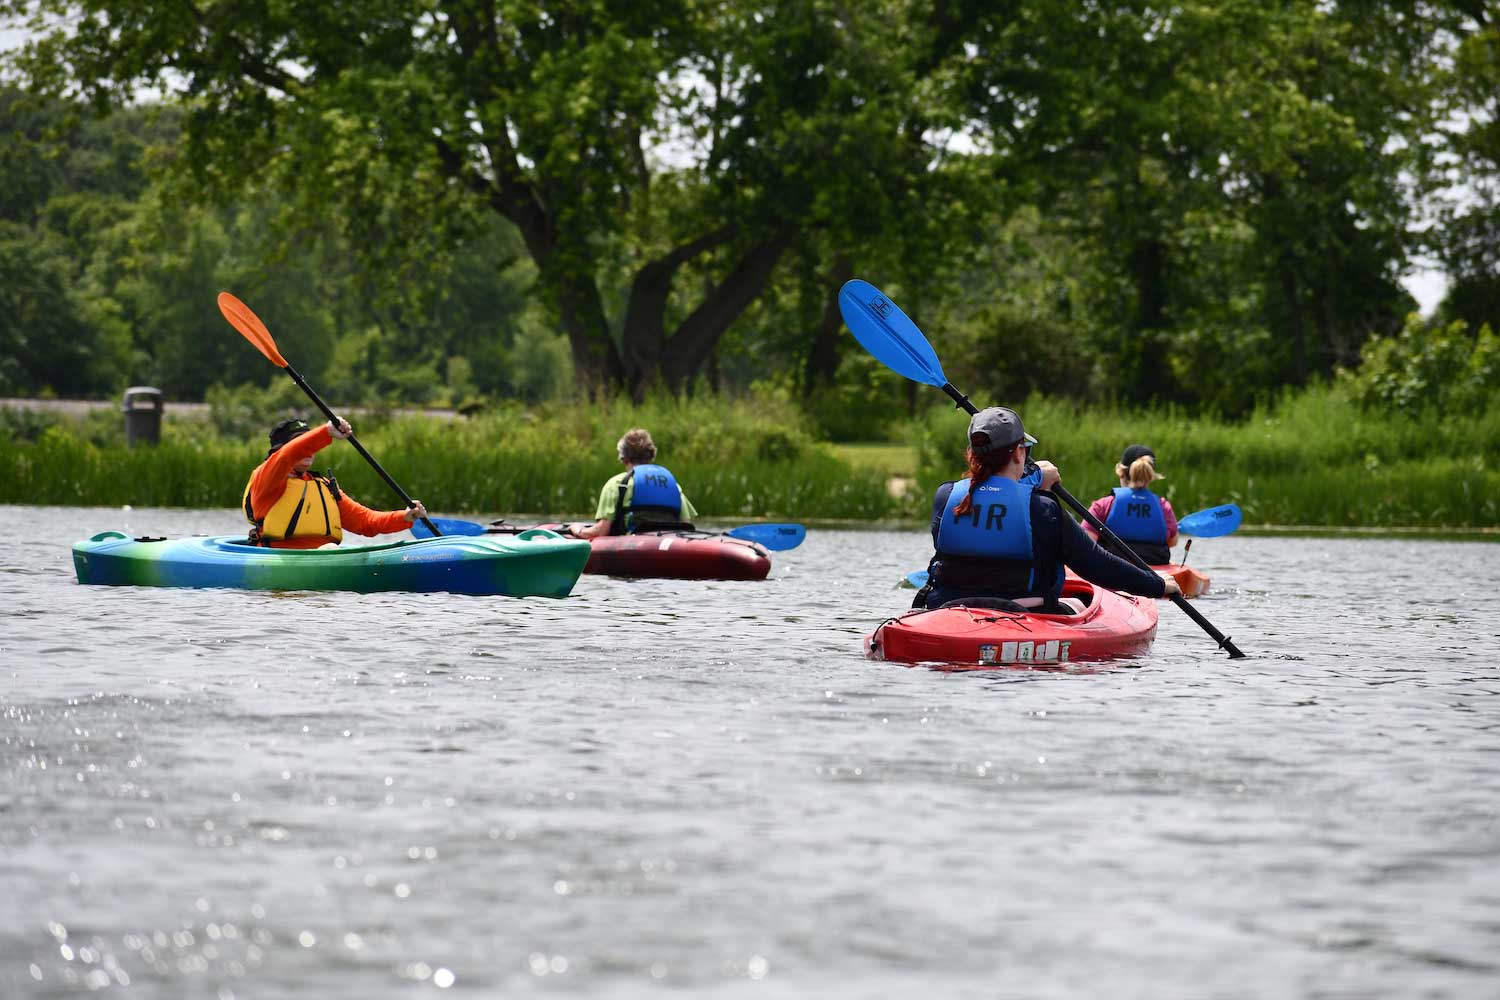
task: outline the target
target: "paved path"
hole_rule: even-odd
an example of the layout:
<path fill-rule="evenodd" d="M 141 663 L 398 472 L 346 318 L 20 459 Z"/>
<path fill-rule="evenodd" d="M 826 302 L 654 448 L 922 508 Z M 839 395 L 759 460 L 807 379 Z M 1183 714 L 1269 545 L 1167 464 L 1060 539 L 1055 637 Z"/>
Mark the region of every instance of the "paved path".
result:
<path fill-rule="evenodd" d="M 121 410 L 122 400 L 83 400 L 0 398 L 0 409 L 32 410 L 58 413 L 76 417 L 98 410 Z M 200 402 L 180 402 L 166 401 L 164 405 L 164 412 L 169 415 L 184 417 L 206 418 L 211 410 L 209 404 Z M 455 410 L 432 408 L 396 408 L 392 412 L 401 415 L 417 414 L 440 418 L 451 419 L 459 415 Z M 348 407 L 344 412 L 352 414 L 366 412 L 368 407 Z"/>

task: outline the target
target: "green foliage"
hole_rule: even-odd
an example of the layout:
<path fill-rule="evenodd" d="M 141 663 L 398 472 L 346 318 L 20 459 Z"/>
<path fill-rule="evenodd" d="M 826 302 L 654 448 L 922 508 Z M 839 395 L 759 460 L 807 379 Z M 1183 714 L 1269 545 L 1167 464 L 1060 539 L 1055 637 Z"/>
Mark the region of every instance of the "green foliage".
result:
<path fill-rule="evenodd" d="M 631 426 L 647 426 L 660 447 L 659 460 L 673 469 L 706 521 L 738 517 L 877 518 L 899 512 L 879 472 L 855 469 L 809 436 L 795 407 L 774 399 L 684 401 L 654 396 L 640 405 L 619 399 L 579 409 L 551 404 L 528 411 L 512 404 L 468 421 L 360 414 L 354 419 L 362 442 L 405 487 L 436 511 L 536 514 L 540 517 L 591 515 L 602 484 L 619 469 L 614 443 Z M 269 420 L 272 398 L 216 389 L 214 419 L 187 432 L 175 428 L 156 449 L 99 446 L 60 424 L 45 427 L 29 441 L 0 440 L 0 502 L 113 505 L 122 504 L 235 508 L 251 470 L 264 458 L 264 423 L 239 434 L 237 421 Z M 335 443 L 317 459 L 360 501 L 376 508 L 395 505 L 388 489 L 350 447 Z M 211 432 L 221 424 L 236 433 L 225 439 Z M 225 531 L 237 527 L 237 518 L 228 516 Z"/>
<path fill-rule="evenodd" d="M 1360 370 L 1343 374 L 1356 400 L 1368 410 L 1390 409 L 1414 416 L 1425 412 L 1477 411 L 1489 408 L 1500 398 L 1500 340 L 1487 325 L 1471 336 L 1463 320 L 1429 326 L 1413 313 L 1399 335 L 1375 340 L 1366 345 Z"/>
<path fill-rule="evenodd" d="M 848 352 L 840 363 L 837 378 L 833 385 L 811 389 L 801 404 L 807 417 L 820 436 L 836 442 L 889 440 L 906 418 L 910 393 L 909 384 L 863 350 Z"/>
<path fill-rule="evenodd" d="M 1126 444 L 1145 443 L 1155 449 L 1164 478 L 1156 487 L 1181 514 L 1228 502 L 1240 504 L 1249 523 L 1343 527 L 1500 527 L 1500 471 L 1490 457 L 1500 453 L 1500 409 L 1451 411 L 1414 415 L 1395 410 L 1363 411 L 1344 385 L 1319 385 L 1259 407 L 1245 420 L 1230 422 L 1175 408 L 1144 410 L 1111 406 L 1080 407 L 1068 402 L 1033 397 L 1018 407 L 1028 431 L 1039 439 L 1034 455 L 1057 463 L 1067 490 L 1086 504 L 1119 484 L 1112 471 Z M 964 419 L 950 411 L 932 414 L 919 443 L 919 507 L 927 506 L 938 484 L 963 474 Z"/>
<path fill-rule="evenodd" d="M 690 403 L 654 397 L 639 405 L 617 400 L 590 407 L 504 405 L 480 418 L 450 420 L 370 414 L 356 416 L 361 440 L 395 477 L 436 512 L 588 517 L 604 480 L 619 470 L 614 441 L 631 426 L 646 426 L 707 523 L 749 516 L 791 519 L 908 517 L 923 522 L 936 484 L 962 473 L 963 416 L 947 408 L 930 410 L 918 441 L 918 485 L 901 497 L 888 492 L 890 478 L 910 471 L 908 454 L 839 452 L 812 439 L 796 406 L 773 395 L 740 400 L 706 398 Z M 1086 503 L 1116 485 L 1112 469 L 1126 443 L 1147 443 L 1155 449 L 1166 477 L 1157 487 L 1181 514 L 1226 502 L 1240 503 L 1250 523 L 1343 527 L 1500 527 L 1500 408 L 1408 414 L 1394 409 L 1362 410 L 1344 385 L 1318 386 L 1259 408 L 1244 422 L 1224 422 L 1181 410 L 1090 407 L 1032 397 L 1019 410 L 1038 439 L 1037 456 L 1057 462 L 1067 489 Z M 238 529 L 237 504 L 249 471 L 264 458 L 263 428 L 241 438 L 218 438 L 210 422 L 167 420 L 160 447 L 124 449 L 118 412 L 100 412 L 84 422 L 6 416 L 18 433 L 0 439 L 0 502 L 213 507 L 225 509 L 225 532 Z M 397 504 L 385 486 L 349 447 L 335 443 L 318 458 L 363 503 L 379 508 Z"/>
<path fill-rule="evenodd" d="M 45 431 L 61 422 L 60 416 L 50 411 L 24 408 L 0 407 L 0 439 L 21 443 L 31 443 L 39 440 Z"/>
<path fill-rule="evenodd" d="M 47 232 L 0 219 L 0 395 L 42 391 L 74 395 L 95 390 L 100 383 L 113 384 L 106 374 L 110 358 L 90 356 L 91 339 L 80 302 L 71 287 L 70 268 L 62 242 Z"/>
<path fill-rule="evenodd" d="M 489 378 L 504 390 L 505 394 L 532 403 L 566 396 L 573 383 L 574 371 L 566 337 L 540 329 L 536 324 L 525 324 L 511 348 L 503 354 Z"/>
<path fill-rule="evenodd" d="M 1414 249 L 1415 181 L 1474 192 L 1423 239 L 1457 276 L 1446 317 L 1494 321 L 1500 131 L 1495 124 L 1497 26 L 1471 5 L 1196 0 L 1165 6 L 1036 0 L 1026 4 L 685 4 L 675 0 L 555 8 L 520 0 L 481 5 L 150 5 L 121 0 L 0 0 L 0 13 L 37 26 L 3 68 L 17 86 L 0 87 L 0 290 L 0 392 L 102 396 L 144 382 L 182 400 L 214 384 L 268 383 L 278 376 L 215 315 L 213 291 L 232 288 L 264 317 L 298 369 L 340 404 L 535 402 L 621 384 L 638 397 L 652 386 L 821 385 L 806 407 L 824 437 L 895 436 L 913 405 L 908 391 L 838 357 L 855 353 L 829 317 L 829 294 L 851 272 L 872 277 L 941 338 L 955 378 L 976 394 L 1173 403 L 1242 418 L 1281 389 L 1354 364 L 1366 339 L 1396 332 L 1410 304 L 1396 282 Z M 144 86 L 164 95 L 163 105 L 135 106 Z"/>
<path fill-rule="evenodd" d="M 231 387 L 220 385 L 210 387 L 204 395 L 210 409 L 209 424 L 219 437 L 233 441 L 265 441 L 272 425 L 291 417 L 300 417 L 312 423 L 317 417 L 310 399 L 289 379 L 279 378 L 266 387 L 245 384 Z"/>

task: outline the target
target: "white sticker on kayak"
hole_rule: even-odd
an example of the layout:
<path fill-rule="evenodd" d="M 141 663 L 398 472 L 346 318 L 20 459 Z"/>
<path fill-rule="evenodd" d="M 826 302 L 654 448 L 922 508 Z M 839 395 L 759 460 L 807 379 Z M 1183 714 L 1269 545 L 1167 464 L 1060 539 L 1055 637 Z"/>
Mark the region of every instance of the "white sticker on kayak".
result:
<path fill-rule="evenodd" d="M 670 537 L 665 537 L 661 540 L 658 548 L 663 551 L 670 548 L 675 538 L 668 536 Z"/>
<path fill-rule="evenodd" d="M 979 660 L 980 664 L 1040 663 L 1044 664 L 1068 662 L 1071 641 L 1050 640 L 1043 642 L 1027 640 L 1002 642 L 998 647 L 992 643 L 979 645 Z"/>

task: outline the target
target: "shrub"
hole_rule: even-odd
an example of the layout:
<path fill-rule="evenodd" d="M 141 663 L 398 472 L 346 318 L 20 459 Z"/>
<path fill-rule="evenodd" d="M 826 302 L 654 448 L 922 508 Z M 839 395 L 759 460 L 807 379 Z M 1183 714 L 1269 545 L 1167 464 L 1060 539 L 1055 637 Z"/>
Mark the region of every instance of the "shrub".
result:
<path fill-rule="evenodd" d="M 1356 400 L 1367 410 L 1385 407 L 1412 415 L 1425 410 L 1484 409 L 1500 388 L 1500 341 L 1486 324 L 1470 337 L 1464 320 L 1429 327 L 1414 313 L 1396 336 L 1375 339 L 1364 345 L 1361 368 L 1355 373 L 1341 373 Z"/>

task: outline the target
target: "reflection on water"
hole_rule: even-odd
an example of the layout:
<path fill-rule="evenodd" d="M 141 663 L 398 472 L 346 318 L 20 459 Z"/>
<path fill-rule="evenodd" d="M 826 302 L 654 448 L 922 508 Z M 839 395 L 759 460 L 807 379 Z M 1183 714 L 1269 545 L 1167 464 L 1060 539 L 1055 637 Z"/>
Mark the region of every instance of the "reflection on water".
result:
<path fill-rule="evenodd" d="M 1251 656 L 1231 664 L 1182 614 L 1163 604 L 1158 642 L 1148 658 L 1095 670 L 950 673 L 863 661 L 861 636 L 911 599 L 894 584 L 928 555 L 922 532 L 815 532 L 762 583 L 624 582 L 586 576 L 571 600 L 84 588 L 73 583 L 69 543 L 105 528 L 164 534 L 231 531 L 233 512 L 0 509 L 8 551 L 0 584 L 0 996 L 49 996 L 125 987 L 135 996 L 385 996 L 415 990 L 632 996 L 685 987 L 691 994 L 1069 996 L 1171 996 L 1483 996 L 1500 974 L 1500 664 L 1500 550 L 1475 543 L 1224 538 L 1194 545 L 1192 561 L 1215 577 L 1201 610 Z"/>

